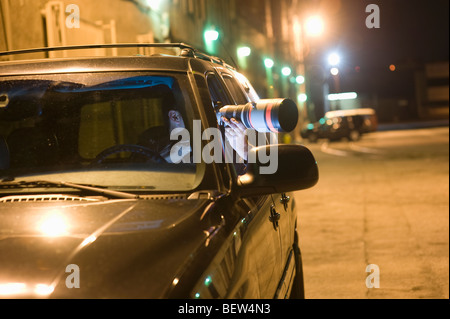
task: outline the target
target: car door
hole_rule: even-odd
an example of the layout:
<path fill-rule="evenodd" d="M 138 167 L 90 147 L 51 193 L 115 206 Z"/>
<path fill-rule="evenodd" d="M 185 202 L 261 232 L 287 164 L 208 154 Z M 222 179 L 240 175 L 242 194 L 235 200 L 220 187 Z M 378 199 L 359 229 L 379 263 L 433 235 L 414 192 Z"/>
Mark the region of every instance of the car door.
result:
<path fill-rule="evenodd" d="M 271 196 L 267 196 L 266 200 L 271 204 L 267 207 L 261 207 L 266 210 L 264 214 L 269 216 L 269 221 L 277 232 L 280 239 L 280 257 L 283 268 L 282 272 L 288 272 L 293 268 L 292 247 L 294 239 L 294 233 L 296 214 L 292 207 L 291 196 L 284 194 L 272 194 Z M 232 76 L 223 74 L 224 81 L 226 82 L 227 87 L 232 88 L 231 90 L 235 92 L 235 96 L 242 98 L 236 104 L 242 104 L 250 101 L 254 102 L 259 98 L 248 80 L 241 74 L 236 72 Z M 267 135 L 266 141 L 267 145 L 271 139 Z M 241 97 L 245 95 L 245 100 Z M 274 133 L 266 133 L 269 134 L 276 134 Z"/>
<path fill-rule="evenodd" d="M 244 216 L 233 232 L 239 237 L 239 247 L 235 265 L 234 274 L 227 297 L 232 298 L 272 298 L 277 288 L 283 269 L 280 227 L 275 227 L 271 215 L 274 211 L 274 204 L 272 196 L 260 196 L 251 198 L 239 199 L 235 204 L 237 208 L 244 212 Z M 220 78 L 217 74 L 211 73 L 207 75 L 208 86 L 213 103 L 221 105 L 248 103 L 247 98 L 240 88 L 235 86 L 230 89 L 230 84 L 224 84 L 228 81 L 235 81 L 231 75 L 222 73 Z"/>

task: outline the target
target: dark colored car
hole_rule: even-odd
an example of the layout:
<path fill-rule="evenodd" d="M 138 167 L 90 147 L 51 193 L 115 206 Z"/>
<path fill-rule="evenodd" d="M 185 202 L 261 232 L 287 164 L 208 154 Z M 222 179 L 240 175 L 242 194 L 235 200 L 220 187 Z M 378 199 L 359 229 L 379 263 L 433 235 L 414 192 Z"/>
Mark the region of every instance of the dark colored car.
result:
<path fill-rule="evenodd" d="M 325 116 L 315 123 L 309 123 L 301 132 L 301 136 L 311 142 L 317 142 L 317 140 L 323 138 L 331 140 L 338 140 L 344 138 L 346 138 L 351 141 L 356 141 L 360 139 L 363 134 L 370 132 L 376 131 L 378 123 L 376 114 L 373 109 L 365 108 L 367 109 L 358 109 L 346 110 L 330 111 L 325 114 Z"/>
<path fill-rule="evenodd" d="M 184 44 L 167 45 L 181 50 L 178 56 L 164 55 L 50 59 L 0 62 L 0 298 L 282 298 L 303 296 L 303 273 L 297 233 L 298 219 L 296 206 L 290 192 L 311 187 L 318 181 L 318 170 L 314 157 L 308 149 L 299 145 L 260 145 L 249 152 L 257 159 L 276 151 L 277 170 L 268 175 L 262 172 L 268 161 L 247 161 L 245 172 L 239 172 L 239 163 L 218 160 L 205 162 L 204 157 L 195 159 L 195 151 L 204 153 L 213 138 L 204 132 L 222 129 L 213 106 L 243 104 L 257 100 L 258 96 L 245 78 L 219 59 L 205 55 Z M 167 122 L 164 115 L 168 108 L 176 108 L 183 118 L 192 148 L 191 157 L 177 163 L 169 163 L 160 153 L 168 138 Z"/>

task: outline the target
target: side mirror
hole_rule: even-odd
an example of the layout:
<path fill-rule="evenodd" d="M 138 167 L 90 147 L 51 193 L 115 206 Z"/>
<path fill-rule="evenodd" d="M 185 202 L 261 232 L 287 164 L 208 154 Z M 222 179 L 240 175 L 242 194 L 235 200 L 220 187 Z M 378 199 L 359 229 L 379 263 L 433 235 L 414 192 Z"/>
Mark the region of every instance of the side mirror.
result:
<path fill-rule="evenodd" d="M 301 145 L 287 144 L 280 144 L 276 145 L 269 145 L 256 147 L 251 150 L 254 154 L 249 154 L 249 158 L 257 159 L 254 163 L 250 162 L 247 167 L 247 173 L 239 177 L 237 183 L 240 193 L 242 197 L 295 191 L 309 188 L 315 185 L 318 181 L 319 176 L 317 163 L 313 155 L 309 149 Z M 268 166 L 262 164 L 260 159 L 268 159 L 267 154 L 274 154 L 277 156 L 270 156 L 272 159 L 277 161 L 275 171 L 268 174 L 264 172 L 264 168 Z M 267 163 L 273 166 L 274 163 Z"/>

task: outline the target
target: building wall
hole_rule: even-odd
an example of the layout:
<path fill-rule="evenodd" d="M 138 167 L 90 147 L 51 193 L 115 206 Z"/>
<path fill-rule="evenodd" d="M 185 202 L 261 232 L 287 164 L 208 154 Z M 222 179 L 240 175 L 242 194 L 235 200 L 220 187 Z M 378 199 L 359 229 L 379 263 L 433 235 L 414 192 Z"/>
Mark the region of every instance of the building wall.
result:
<path fill-rule="evenodd" d="M 45 20 L 49 13 L 48 9 L 51 4 L 58 5 L 63 9 L 63 22 L 61 28 L 66 40 L 62 41 L 60 33 L 54 38 L 59 38 L 58 45 L 92 44 L 101 42 L 112 43 L 112 32 L 115 32 L 115 42 L 125 43 L 138 42 L 138 36 L 151 35 L 152 41 L 156 38 L 162 42 L 164 35 L 161 19 L 161 14 L 156 14 L 143 10 L 131 1 L 117 0 L 98 0 L 94 1 L 84 0 L 62 0 L 58 1 L 36 0 L 0 0 L 3 20 L 0 26 L 0 50 L 12 50 L 45 47 L 49 41 L 48 27 Z M 72 11 L 64 12 L 72 3 L 79 7 L 80 27 L 68 28 L 65 22 Z M 111 30 L 111 21 L 115 30 Z M 9 36 L 6 42 L 5 33 Z M 103 39 L 99 40 L 100 32 Z M 53 16 L 59 13 L 53 12 Z M 58 29 L 58 25 L 53 26 Z"/>
<path fill-rule="evenodd" d="M 429 63 L 425 65 L 426 89 L 425 101 L 423 107 L 423 115 L 427 117 L 441 117 L 448 118 L 449 114 L 449 62 L 447 61 L 441 62 Z"/>
<path fill-rule="evenodd" d="M 303 21 L 302 10 L 311 0 L 173 0 L 170 12 L 170 37 L 173 42 L 185 42 L 192 45 L 209 54 L 220 56 L 228 63 L 234 66 L 248 78 L 261 98 L 272 98 L 277 97 L 290 98 L 299 104 L 299 126 L 292 134 L 292 140 L 300 139 L 299 129 L 314 116 L 314 103 L 309 112 L 305 101 L 301 100 L 299 93 L 307 94 L 305 84 L 297 84 L 294 79 L 298 75 L 305 75 L 305 69 L 303 53 L 304 49 L 301 25 Z M 214 29 L 219 32 L 219 39 L 210 46 L 205 43 L 203 36 L 206 29 Z M 236 50 L 242 46 L 247 46 L 252 49 L 249 57 L 239 57 Z M 274 61 L 273 69 L 266 69 L 263 61 L 268 57 Z M 281 69 L 286 66 L 290 67 L 292 74 L 288 76 L 281 75 Z M 324 93 L 322 84 L 314 93 L 320 96 L 319 100 L 323 101 Z"/>
<path fill-rule="evenodd" d="M 293 5 L 305 1 L 297 0 L 166 0 L 160 1 L 161 5 L 157 10 L 150 8 L 146 0 L 0 0 L 0 51 L 52 46 L 101 43 L 166 42 L 185 42 L 206 51 L 203 35 L 205 28 L 216 28 L 220 33 L 220 37 L 211 53 L 221 57 L 247 75 L 262 96 L 268 96 L 266 77 L 263 61 L 265 57 L 271 57 L 275 62 L 274 71 L 274 94 L 286 96 L 292 94 L 295 100 L 297 90 L 292 83 L 280 76 L 281 67 L 288 64 L 293 71 L 293 76 L 301 59 L 290 41 L 301 37 L 293 32 Z M 79 7 L 80 27 L 68 27 L 65 22 L 71 13 L 65 11 L 72 3 Z M 252 50 L 252 56 L 240 61 L 237 56 L 236 51 L 239 46 L 249 46 Z M 85 51 L 85 55 L 112 53 L 104 50 Z M 70 56 L 71 52 L 51 53 L 51 57 Z M 45 53 L 24 56 L 28 58 L 46 57 Z M 59 3 L 60 19 L 56 10 Z"/>
<path fill-rule="evenodd" d="M 51 46 L 103 43 L 166 42 L 185 42 L 211 54 L 219 56 L 238 69 L 248 77 L 262 98 L 273 97 L 289 97 L 298 103 L 297 96 L 300 91 L 305 92 L 304 85 L 298 85 L 293 80 L 295 76 L 304 70 L 300 31 L 298 27 L 300 15 L 299 6 L 312 0 L 164 0 L 152 2 L 160 5 L 156 8 L 151 7 L 151 1 L 143 0 L 0 0 L 0 51 Z M 24 55 L 19 58 L 36 58 L 78 55 L 102 55 L 117 54 L 117 50 L 96 49 L 75 52 L 65 51 Z M 220 34 L 211 51 L 206 47 L 203 34 L 207 28 L 215 28 Z M 67 20 L 72 13 L 66 10 L 72 3 L 79 8 L 80 27 L 68 27 Z M 238 58 L 236 51 L 239 46 L 249 46 L 252 51 L 250 56 L 242 59 Z M 264 61 L 266 57 L 273 59 L 276 65 L 270 70 L 265 70 Z M 281 68 L 288 65 L 292 71 L 291 77 L 281 76 Z M 268 73 L 273 80 L 273 87 L 269 89 Z M 130 49 L 120 54 L 137 53 Z M 140 51 L 138 53 L 151 54 L 152 50 Z M 14 56 L 7 59 L 18 58 Z"/>

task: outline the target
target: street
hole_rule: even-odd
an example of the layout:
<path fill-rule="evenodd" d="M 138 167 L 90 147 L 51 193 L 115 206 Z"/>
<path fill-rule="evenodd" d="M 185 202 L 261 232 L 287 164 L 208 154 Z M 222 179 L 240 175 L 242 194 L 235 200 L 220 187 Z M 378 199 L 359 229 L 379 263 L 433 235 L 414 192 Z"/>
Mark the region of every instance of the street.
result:
<path fill-rule="evenodd" d="M 320 141 L 316 144 L 304 143 L 313 153 L 319 165 L 320 178 L 317 186 L 294 194 L 298 210 L 300 246 L 303 258 L 306 299 L 392 299 L 449 298 L 449 127 L 422 129 L 377 132 L 364 135 L 360 141 L 351 143 L 346 141 L 332 142 Z"/>

